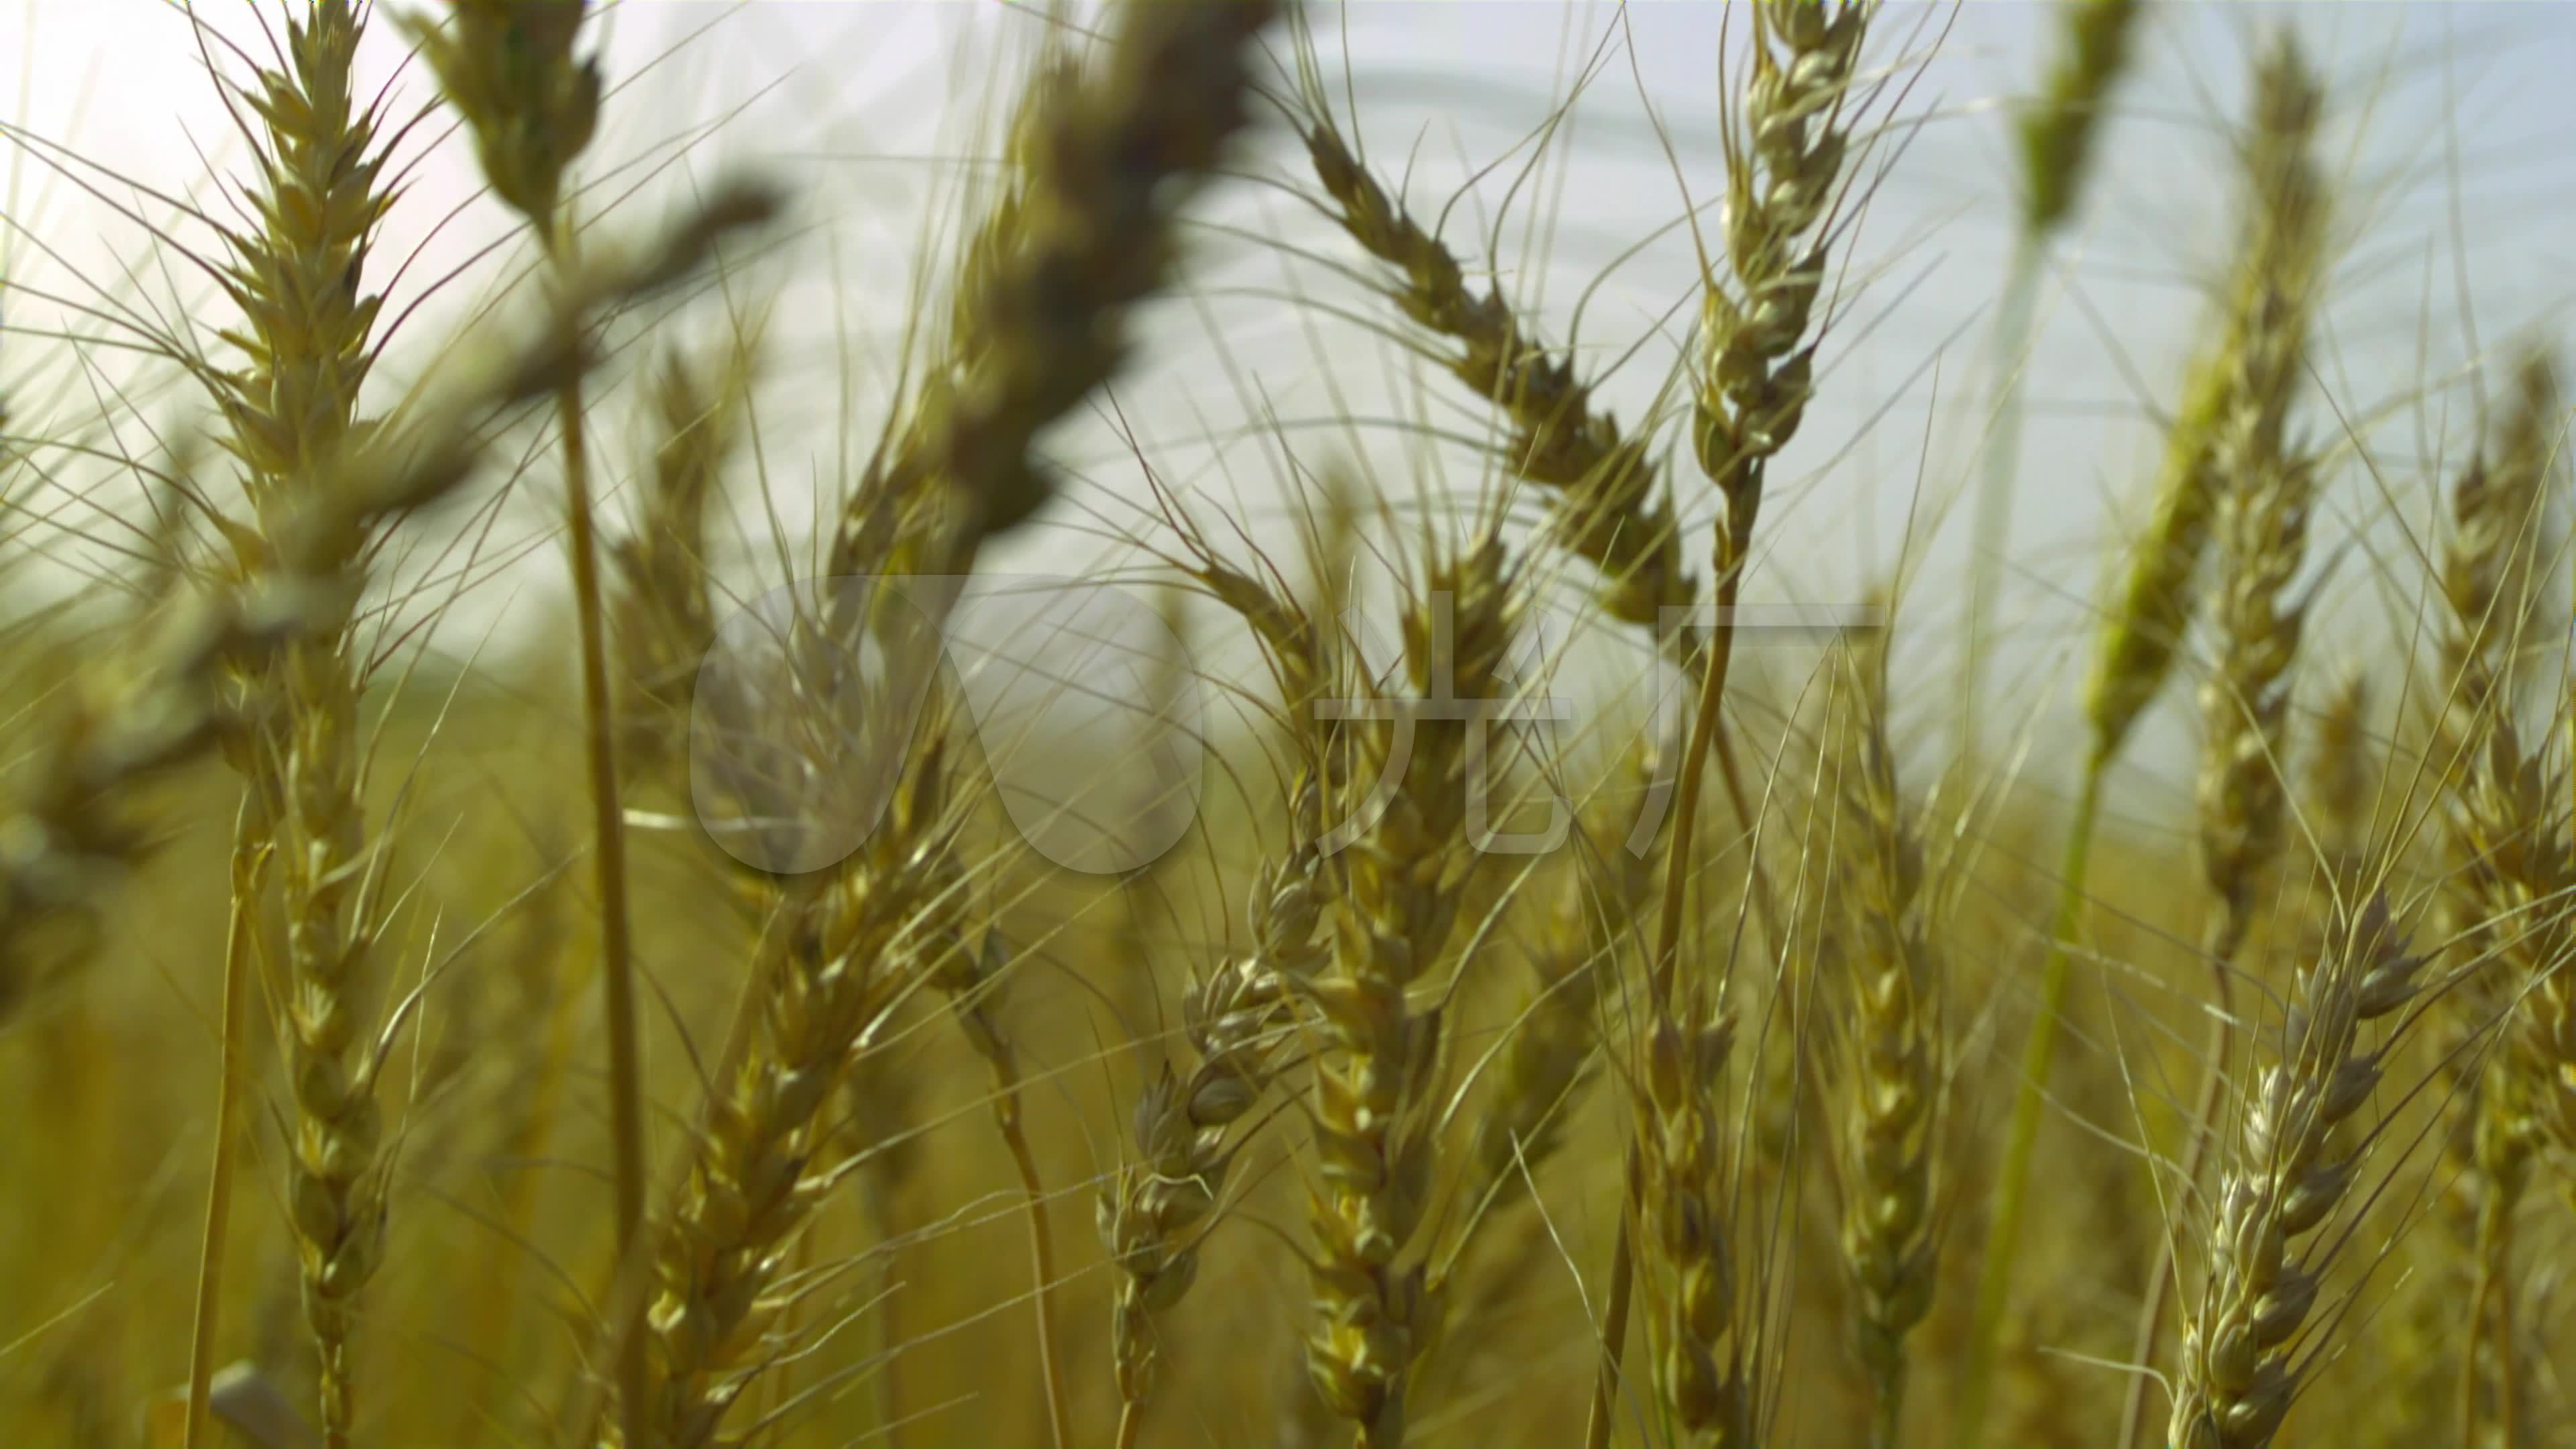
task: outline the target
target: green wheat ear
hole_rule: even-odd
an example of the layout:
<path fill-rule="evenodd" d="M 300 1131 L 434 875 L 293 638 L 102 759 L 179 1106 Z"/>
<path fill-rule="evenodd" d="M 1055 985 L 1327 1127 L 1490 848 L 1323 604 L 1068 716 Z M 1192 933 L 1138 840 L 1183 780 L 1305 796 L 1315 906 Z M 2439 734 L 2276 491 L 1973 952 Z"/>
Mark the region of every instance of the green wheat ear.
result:
<path fill-rule="evenodd" d="M 479 162 L 497 195 L 543 232 L 553 227 L 562 175 L 593 138 L 603 84 L 594 58 L 574 58 L 572 44 L 586 9 L 586 0 L 456 0 L 453 27 L 441 27 L 421 15 L 405 15 L 398 21 L 433 69 L 441 90 L 473 131 Z"/>

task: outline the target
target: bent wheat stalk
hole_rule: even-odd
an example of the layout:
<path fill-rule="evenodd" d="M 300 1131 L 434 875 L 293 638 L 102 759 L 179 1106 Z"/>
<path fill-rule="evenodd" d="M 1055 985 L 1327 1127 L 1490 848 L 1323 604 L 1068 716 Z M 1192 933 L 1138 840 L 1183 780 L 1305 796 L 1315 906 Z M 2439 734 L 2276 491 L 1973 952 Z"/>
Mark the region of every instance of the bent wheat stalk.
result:
<path fill-rule="evenodd" d="M 1982 751 L 1981 723 L 1994 623 L 1996 574 L 2007 556 L 2022 428 L 2021 393 L 2046 247 L 2071 214 L 2091 173 L 2110 94 L 2128 67 L 2131 35 L 2143 6 L 2139 0 L 2066 0 L 2058 6 L 2058 43 L 2040 95 L 2016 121 L 2022 188 L 2020 222 L 1993 338 L 1997 394 L 1973 523 L 1969 618 L 1964 631 L 1969 660 L 1960 678 L 1964 752 L 1973 761 Z"/>
<path fill-rule="evenodd" d="M 2017 1255 L 2002 1249 L 2017 1240 L 2073 961 L 2069 949 L 2081 922 L 2103 780 L 2146 708 L 2163 689 L 2192 616 L 2192 586 L 2207 548 L 2217 503 L 2217 447 L 2228 424 L 2248 409 L 2268 409 L 2301 378 L 2298 349 L 2278 346 L 2277 329 L 2300 325 L 2315 302 L 2324 252 L 2324 203 L 2310 153 L 2321 99 L 2298 54 L 2283 41 L 2257 69 L 2254 119 L 2243 152 L 2245 173 L 2238 256 L 2221 316 L 2221 341 L 2194 370 L 2168 440 L 2149 530 L 2133 544 L 2083 692 L 2091 739 L 2060 867 L 2058 903 L 1989 1226 L 1985 1262 L 1953 1436 L 1972 1442 L 1980 1433 Z"/>

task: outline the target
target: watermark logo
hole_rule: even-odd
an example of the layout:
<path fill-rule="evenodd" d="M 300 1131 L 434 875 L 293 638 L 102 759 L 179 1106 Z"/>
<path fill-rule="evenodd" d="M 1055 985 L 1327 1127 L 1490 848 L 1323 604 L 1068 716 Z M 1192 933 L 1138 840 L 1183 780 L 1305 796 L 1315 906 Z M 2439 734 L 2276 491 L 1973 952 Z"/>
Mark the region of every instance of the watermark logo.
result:
<path fill-rule="evenodd" d="M 1074 872 L 1114 875 L 1145 867 L 1180 843 L 1197 823 L 1207 773 L 1210 702 L 1231 687 L 1193 658 L 1146 592 L 1076 575 L 833 578 L 782 586 L 748 601 L 721 624 L 697 676 L 690 731 L 691 805 L 711 839 L 746 866 L 787 875 L 830 868 L 863 847 L 893 807 L 908 764 L 937 730 L 944 749 L 972 753 L 1018 839 L 1037 857 Z M 1329 854 L 1349 847 L 1375 825 L 1402 785 L 1425 725 L 1464 726 L 1456 778 L 1469 845 L 1484 854 L 1537 855 L 1563 846 L 1575 811 L 1538 773 L 1497 768 L 1495 751 L 1536 740 L 1541 757 L 1578 708 L 1551 688 L 1554 666 L 1587 638 L 1573 614 L 1530 608 L 1483 698 L 1458 687 L 1453 601 L 1437 594 L 1420 602 L 1429 625 L 1423 660 L 1404 668 L 1395 630 L 1355 606 L 1340 622 L 1344 636 L 1381 679 L 1422 682 L 1311 701 L 1313 719 L 1388 731 L 1367 791 L 1323 823 L 1318 846 Z M 1667 610 L 1660 626 L 1667 659 L 1704 646 L 1721 629 L 1735 631 L 1734 649 L 1822 642 L 1884 621 L 1876 605 Z M 1625 842 L 1642 856 L 1670 810 L 1679 750 L 1663 748 Z M 1690 676 L 1662 665 L 1644 729 L 1675 743 L 1693 704 Z"/>

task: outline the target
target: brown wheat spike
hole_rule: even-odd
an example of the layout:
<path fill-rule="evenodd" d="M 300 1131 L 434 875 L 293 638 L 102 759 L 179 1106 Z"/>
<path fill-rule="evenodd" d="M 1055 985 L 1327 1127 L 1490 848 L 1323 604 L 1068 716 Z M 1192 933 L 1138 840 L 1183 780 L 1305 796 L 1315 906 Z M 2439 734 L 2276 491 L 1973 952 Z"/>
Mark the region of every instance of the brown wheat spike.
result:
<path fill-rule="evenodd" d="M 2299 381 L 2298 349 L 2275 346 L 2268 329 L 2303 323 L 2317 296 L 2325 242 L 2324 196 L 2310 153 L 2322 101 L 2319 89 L 2287 35 L 2275 43 L 2255 77 L 2255 122 L 2245 152 L 2245 219 L 2219 345 L 2194 371 L 2168 437 L 2152 521 L 2131 549 L 2126 575 L 2106 620 L 2084 699 L 2098 758 L 2115 756 L 2137 717 L 2161 690 L 2190 617 L 2189 585 L 2209 541 L 2216 490 L 2216 453 L 2222 430 L 2243 410 L 2268 411 Z"/>
<path fill-rule="evenodd" d="M 1206 177 L 1245 115 L 1249 40 L 1279 8 L 1268 0 L 1224 4 L 1123 4 L 1102 62 L 1078 77 L 1049 66 L 1014 124 L 1014 185 L 968 242 L 949 310 L 949 335 L 851 501 L 828 560 L 832 575 L 853 575 L 885 551 L 889 519 L 906 522 L 893 563 L 902 573 L 949 574 L 968 572 L 982 539 L 1016 525 L 1046 501 L 1054 487 L 1029 448 L 1036 434 L 1114 374 L 1127 356 L 1126 312 L 1162 287 L 1177 248 L 1174 218 L 1185 184 Z"/>
<path fill-rule="evenodd" d="M 1453 375 L 1504 412 L 1515 431 L 1503 447 L 1503 461 L 1516 475 L 1551 492 L 1563 545 L 1601 571 L 1601 604 L 1612 616 L 1631 623 L 1655 625 L 1666 608 L 1689 609 L 1700 593 L 1682 557 L 1677 523 L 1642 439 L 1629 436 L 1608 411 L 1598 408 L 1568 362 L 1531 332 L 1498 289 L 1470 290 L 1457 258 L 1384 189 L 1336 128 L 1324 104 L 1311 99 L 1302 121 L 1307 154 L 1336 221 L 1363 249 L 1400 270 L 1403 280 L 1389 292 L 1412 321 L 1458 346 L 1439 360 Z"/>
<path fill-rule="evenodd" d="M 2131 33 L 2143 7 L 2139 0 L 2070 0 L 2060 5 L 2059 48 L 2051 62 L 2039 101 L 2017 124 L 2024 180 L 2023 225 L 2031 233 L 2052 232 L 2071 211 L 2091 164 L 2108 94 L 2128 66 Z"/>
<path fill-rule="evenodd" d="M 1899 791 L 1888 725 L 1887 640 L 1882 632 L 1847 648 L 1850 683 L 1840 816 L 1836 904 L 1843 913 L 1856 1012 L 1841 1127 L 1844 1185 L 1842 1248 L 1857 1298 L 1859 1354 L 1878 1392 L 1875 1443 L 1895 1445 L 1906 1382 L 1905 1337 L 1931 1306 L 1938 1244 L 1933 1217 L 1934 1160 L 1946 1072 L 1941 963 L 1918 826 Z"/>
<path fill-rule="evenodd" d="M 1416 1010 L 1407 996 L 1446 944 L 1475 855 L 1466 837 L 1470 803 L 1489 787 L 1484 735 L 1522 600 L 1501 541 L 1490 536 L 1461 557 L 1433 562 L 1404 621 L 1406 699 L 1378 699 L 1383 716 L 1355 723 L 1355 768 L 1333 803 L 1358 834 L 1331 862 L 1338 876 L 1332 969 L 1309 987 L 1320 1051 L 1312 1109 L 1321 1183 L 1309 1206 L 1316 1243 L 1312 1280 L 1317 1315 L 1307 1352 L 1318 1394 L 1373 1449 L 1394 1449 L 1406 1435 L 1406 1383 L 1415 1355 L 1434 1329 L 1417 1239 L 1432 1183 L 1443 1016 L 1437 1005 Z"/>
<path fill-rule="evenodd" d="M 283 900 L 285 988 L 277 995 L 296 1116 L 288 1201 L 302 1256 L 305 1309 L 319 1356 L 320 1429 L 327 1444 L 346 1444 L 352 1425 L 349 1343 L 354 1301 L 382 1254 L 384 1211 L 372 1047 L 363 1030 L 368 959 L 374 939 L 363 777 L 358 668 L 345 619 L 311 630 L 283 649 L 275 677 L 250 687 L 278 705 L 230 752 L 249 783 L 247 850 L 270 861 Z M 295 497 L 330 483 L 316 472 L 354 431 L 379 299 L 363 292 L 370 242 L 391 198 L 378 184 L 384 159 L 374 110 L 356 104 L 353 71 L 363 14 L 346 0 L 326 0 L 288 26 L 283 65 L 238 92 L 263 123 L 254 136 L 256 229 L 221 228 L 230 259 L 221 276 L 246 325 L 225 335 L 246 353 L 246 365 L 220 377 L 216 398 L 229 426 L 221 440 L 242 463 L 252 508 L 264 543 Z M 244 556 L 236 566 L 256 571 L 263 560 Z"/>
<path fill-rule="evenodd" d="M 694 678 L 716 634 L 707 570 L 705 516 L 739 432 L 751 384 L 747 344 L 737 351 L 714 388 L 676 352 L 666 357 L 652 389 L 652 406 L 660 436 L 634 528 L 609 551 L 616 587 L 611 603 L 619 701 L 620 758 L 641 775 L 669 771 L 686 736 Z"/>
<path fill-rule="evenodd" d="M 2198 1302 L 2190 1313 L 2168 1438 L 2186 1449 L 2250 1449 L 2270 1442 L 2304 1380 L 2320 1359 L 2316 1330 L 2308 1326 L 2324 1272 L 2342 1234 L 2317 1231 L 2336 1215 L 2356 1180 L 2375 1133 L 2335 1157 L 2337 1128 L 2371 1097 L 2390 1046 L 2362 1051 L 2359 1027 L 2394 1012 L 2414 995 L 2420 959 L 2407 956 L 2382 900 L 2375 898 L 2351 916 L 2312 969 L 2303 971 L 2282 1028 L 2279 1060 L 2255 1082 L 2239 1143 L 2220 1184 L 2208 1233 L 2210 1265 Z"/>

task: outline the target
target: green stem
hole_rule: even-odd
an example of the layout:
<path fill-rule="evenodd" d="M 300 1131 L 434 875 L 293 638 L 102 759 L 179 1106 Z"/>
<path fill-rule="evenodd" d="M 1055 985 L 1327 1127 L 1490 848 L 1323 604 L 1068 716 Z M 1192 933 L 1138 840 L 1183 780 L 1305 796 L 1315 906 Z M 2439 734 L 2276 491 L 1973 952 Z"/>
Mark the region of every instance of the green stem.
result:
<path fill-rule="evenodd" d="M 1608 1442 L 1621 1371 L 1632 1294 L 1633 1254 L 1631 1223 L 1638 1175 L 1636 1146 L 1632 1142 L 1627 1151 L 1626 1193 L 1629 1199 L 1615 1243 L 1611 1285 L 1603 1322 L 1603 1350 L 1588 1416 L 1585 1441 L 1586 1449 L 1604 1449 Z"/>
<path fill-rule="evenodd" d="M 593 808 L 595 881 L 601 915 L 601 953 L 609 1063 L 616 1239 L 621 1261 L 632 1254 L 642 1230 L 646 1172 L 641 1100 L 640 1059 L 629 931 L 626 853 L 612 701 L 608 687 L 601 592 L 584 428 L 584 389 L 578 369 L 569 374 L 557 391 L 559 427 L 562 437 L 567 528 L 579 647 L 589 791 Z M 640 1445 L 650 1385 L 644 1338 L 635 1334 L 620 1346 L 617 1375 L 628 1445 Z M 544 242 L 559 277 L 568 278 L 573 266 L 574 229 L 568 207 Z M 577 326 L 568 311 L 563 326 Z"/>
<path fill-rule="evenodd" d="M 1900 1358 L 1876 1387 L 1872 1424 L 1871 1449 L 1900 1449 L 1901 1442 L 1899 1432 L 1906 1377 L 1904 1361 Z"/>
<path fill-rule="evenodd" d="M 2024 228 L 2017 240 L 1994 336 L 1997 392 L 1973 523 L 1967 667 L 1961 679 L 1962 758 L 1973 763 L 1982 751 L 1981 714 L 1990 674 L 1989 644 L 1993 637 L 1997 574 L 2006 559 L 2023 428 L 2022 385 L 2034 323 L 2043 256 L 2042 237 Z"/>
<path fill-rule="evenodd" d="M 2107 754 L 2097 750 L 2087 762 L 2074 817 L 2064 848 L 2058 908 L 2042 982 L 2041 1001 L 2026 1045 L 2021 1082 L 1987 1244 L 1984 1266 L 1952 1441 L 1964 1445 L 1979 1443 L 1990 1390 L 2004 1312 L 2008 1304 L 2022 1214 L 2071 967 L 2068 945 L 2079 928 Z"/>
<path fill-rule="evenodd" d="M 218 1097 L 210 1150 L 212 1157 L 193 1325 L 183 1444 L 188 1449 L 208 1443 L 211 1379 L 216 1348 L 235 1159 L 236 1125 L 240 1117 L 249 993 L 249 959 L 269 845 L 263 824 L 254 823 L 254 806 L 246 799 L 236 826 L 231 865 L 232 898 L 224 965 Z"/>

